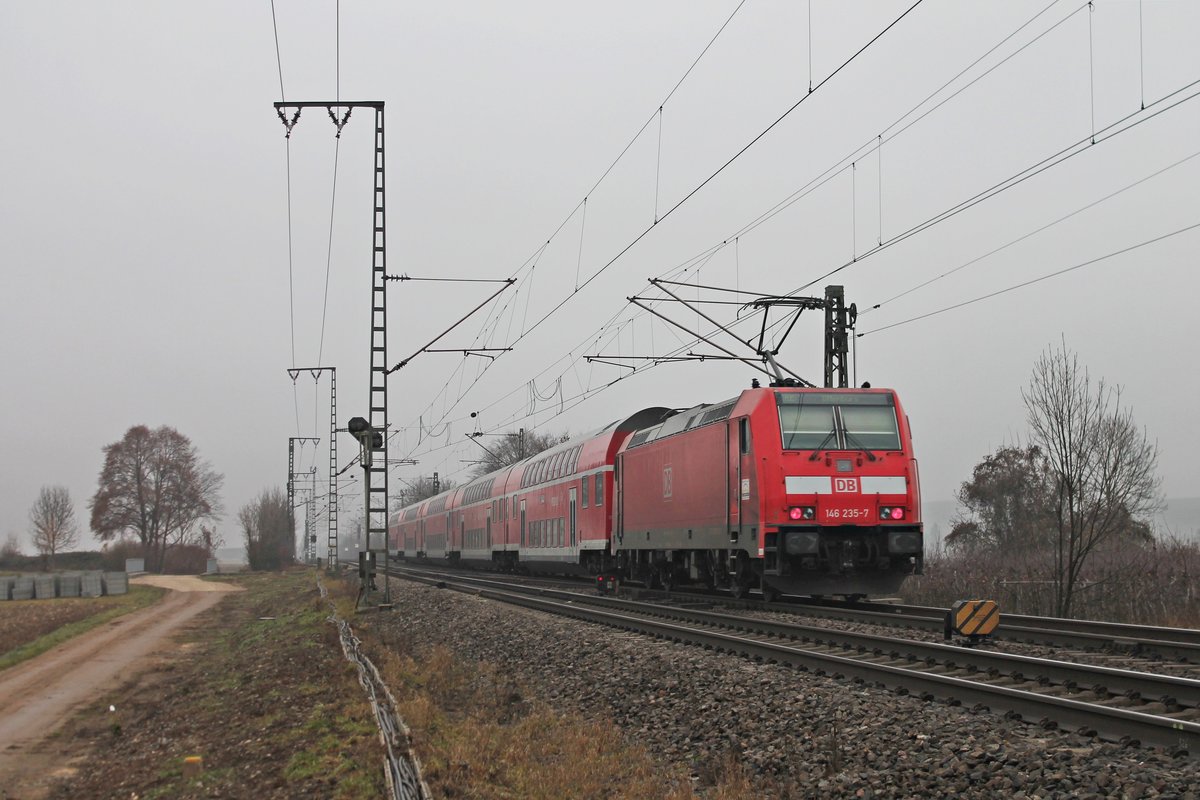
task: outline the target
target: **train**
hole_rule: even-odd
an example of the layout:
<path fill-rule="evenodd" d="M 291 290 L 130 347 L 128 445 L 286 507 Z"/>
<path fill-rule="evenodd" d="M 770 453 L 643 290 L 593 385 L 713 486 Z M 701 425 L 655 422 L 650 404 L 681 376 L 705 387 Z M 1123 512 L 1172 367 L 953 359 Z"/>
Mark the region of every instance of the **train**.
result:
<path fill-rule="evenodd" d="M 918 469 L 909 422 L 895 390 L 884 388 L 817 388 L 756 385 L 725 401 L 681 409 L 650 407 L 472 481 L 398 510 L 389 517 L 388 547 L 397 558 L 524 572 L 595 575 L 600 582 L 634 582 L 656 588 L 702 586 L 742 597 L 757 589 L 769 600 L 782 594 L 857 598 L 893 594 L 907 575 L 921 573 L 924 544 Z"/>

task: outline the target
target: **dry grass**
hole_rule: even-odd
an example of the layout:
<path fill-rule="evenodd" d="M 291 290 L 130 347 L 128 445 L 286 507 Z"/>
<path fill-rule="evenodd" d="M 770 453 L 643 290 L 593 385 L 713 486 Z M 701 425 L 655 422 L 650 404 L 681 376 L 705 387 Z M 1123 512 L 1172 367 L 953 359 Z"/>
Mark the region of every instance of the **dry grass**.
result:
<path fill-rule="evenodd" d="M 298 569 L 280 573 L 245 573 L 228 579 L 247 591 L 228 594 L 185 635 L 193 640 L 162 668 L 143 674 L 114 694 L 99 696 L 60 737 L 74 747 L 93 747 L 89 769 L 80 771 L 57 796 L 87 800 L 103 798 L 143 798 L 253 797 L 262 800 L 308 797 L 366 800 L 384 796 L 383 753 L 377 729 L 354 666 L 345 660 L 335 627 L 328 623 L 329 608 L 318 594 L 312 572 Z M 182 760 L 191 754 L 204 756 L 204 772 L 198 777 L 183 777 Z"/>
<path fill-rule="evenodd" d="M 682 766 L 668 766 L 656 761 L 647 750 L 625 740 L 617 727 L 602 720 L 560 713 L 534 698 L 518 680 L 491 664 L 464 661 L 443 646 L 415 650 L 410 641 L 379 640 L 377 631 L 358 632 L 396 697 L 402 718 L 411 729 L 414 751 L 422 763 L 424 777 L 435 796 L 449 798 L 546 798 L 653 798 L 657 800 L 684 800 L 701 796 L 723 800 L 745 800 L 762 797 L 744 767 L 733 754 L 703 768 L 696 782 Z"/>
<path fill-rule="evenodd" d="M 1112 544 L 1096 552 L 1086 566 L 1074 603 L 1074 617 L 1120 622 L 1200 628 L 1200 546 L 1190 542 L 1158 541 L 1149 546 Z M 936 553 L 926 561 L 925 574 L 907 580 L 900 591 L 906 602 L 946 606 L 959 599 L 988 598 L 998 601 L 1003 612 L 1052 616 L 1054 609 L 1053 554 L 1049 552 L 1002 556 L 991 553 Z"/>

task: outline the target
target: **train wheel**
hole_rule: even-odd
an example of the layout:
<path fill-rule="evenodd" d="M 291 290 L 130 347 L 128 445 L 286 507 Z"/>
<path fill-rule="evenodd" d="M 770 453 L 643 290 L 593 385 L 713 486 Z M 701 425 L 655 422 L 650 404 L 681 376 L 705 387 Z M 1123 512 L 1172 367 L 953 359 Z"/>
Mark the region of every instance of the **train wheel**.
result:
<path fill-rule="evenodd" d="M 772 603 L 777 601 L 782 594 L 779 590 L 763 581 L 761 587 L 762 596 L 765 603 Z"/>
<path fill-rule="evenodd" d="M 670 592 L 676 587 L 676 583 L 673 565 L 669 563 L 664 563 L 658 571 L 658 582 L 663 591 Z"/>
<path fill-rule="evenodd" d="M 732 596 L 736 599 L 742 599 L 746 597 L 750 589 L 753 585 L 757 576 L 754 575 L 744 559 L 739 559 L 735 571 L 730 577 L 730 589 Z"/>

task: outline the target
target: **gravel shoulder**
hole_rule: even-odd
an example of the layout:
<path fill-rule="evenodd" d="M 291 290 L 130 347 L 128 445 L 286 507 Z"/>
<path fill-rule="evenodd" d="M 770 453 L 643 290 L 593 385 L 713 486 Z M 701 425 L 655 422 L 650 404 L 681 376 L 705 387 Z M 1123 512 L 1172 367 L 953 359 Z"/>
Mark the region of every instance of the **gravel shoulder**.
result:
<path fill-rule="evenodd" d="M 1149 749 L 1129 748 L 1039 726 L 839 680 L 657 640 L 404 581 L 393 582 L 398 614 L 371 624 L 416 650 L 439 645 L 450 649 L 459 659 L 505 666 L 532 694 L 564 712 L 613 721 L 628 739 L 654 752 L 664 765 L 687 769 L 700 796 L 711 790 L 711 776 L 732 759 L 752 773 L 754 797 L 996 797 L 1198 797 L 1200 763 Z"/>

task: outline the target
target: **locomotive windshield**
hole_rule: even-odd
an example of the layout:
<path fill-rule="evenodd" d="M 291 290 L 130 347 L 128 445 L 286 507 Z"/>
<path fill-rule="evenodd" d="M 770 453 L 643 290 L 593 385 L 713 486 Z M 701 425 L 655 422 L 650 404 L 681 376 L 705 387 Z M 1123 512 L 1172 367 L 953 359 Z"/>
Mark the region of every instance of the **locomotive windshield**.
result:
<path fill-rule="evenodd" d="M 789 450 L 847 449 L 875 451 L 901 449 L 893 395 L 885 393 L 779 392 L 776 396 L 780 420 L 783 448 Z"/>

